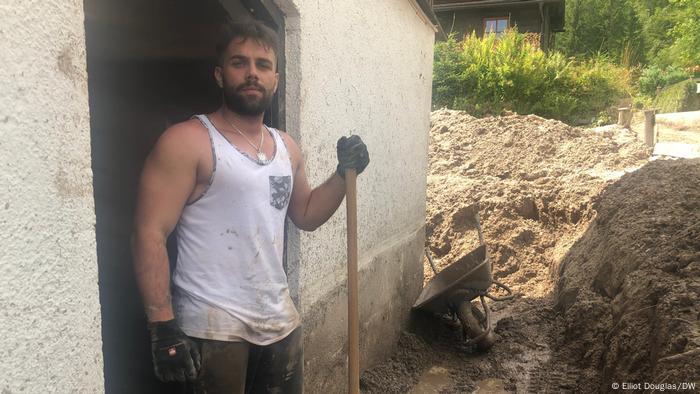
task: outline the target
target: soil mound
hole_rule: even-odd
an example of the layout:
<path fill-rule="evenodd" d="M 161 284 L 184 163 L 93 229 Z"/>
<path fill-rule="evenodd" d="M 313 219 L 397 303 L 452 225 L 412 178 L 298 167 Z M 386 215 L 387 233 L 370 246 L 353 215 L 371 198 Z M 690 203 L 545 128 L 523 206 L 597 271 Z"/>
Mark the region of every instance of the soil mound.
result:
<path fill-rule="evenodd" d="M 623 174 L 646 163 L 650 150 L 637 140 L 634 134 L 625 129 L 612 126 L 600 129 L 586 130 L 536 116 L 511 115 L 503 117 L 473 118 L 463 111 L 442 110 L 433 112 L 431 119 L 427 205 L 427 227 L 428 243 L 439 270 L 473 250 L 479 244 L 470 216 L 469 205 L 478 201 L 486 241 L 494 266 L 494 276 L 530 296 L 543 296 L 553 288 L 551 270 L 592 218 L 591 202 L 606 185 Z M 426 262 L 426 282 L 434 275 Z"/>
<path fill-rule="evenodd" d="M 611 382 L 698 382 L 698 272 L 700 264 L 700 209 L 698 161 L 648 161 L 651 152 L 632 132 L 614 125 L 587 130 L 534 116 L 515 115 L 477 119 L 461 111 L 438 110 L 431 117 L 426 228 L 427 243 L 439 271 L 479 246 L 473 219 L 474 203 L 478 203 L 482 226 L 495 277 L 520 293 L 515 299 L 491 304 L 497 342 L 487 353 L 475 352 L 463 341 L 459 324 L 447 317 L 413 315 L 416 335 L 403 337 L 392 359 L 363 373 L 363 393 L 419 392 L 422 384 L 432 384 L 436 392 L 493 391 L 494 384 L 507 392 L 609 392 Z M 425 282 L 434 275 L 426 259 Z"/>
<path fill-rule="evenodd" d="M 604 192 L 595 205 L 597 216 L 581 239 L 573 246 L 561 264 L 557 293 L 558 306 L 564 311 L 565 326 L 563 344 L 572 351 L 581 366 L 603 371 L 601 385 L 605 388 L 616 382 L 650 382 L 671 384 L 700 381 L 700 159 L 652 162 L 635 172 L 624 176 Z"/>

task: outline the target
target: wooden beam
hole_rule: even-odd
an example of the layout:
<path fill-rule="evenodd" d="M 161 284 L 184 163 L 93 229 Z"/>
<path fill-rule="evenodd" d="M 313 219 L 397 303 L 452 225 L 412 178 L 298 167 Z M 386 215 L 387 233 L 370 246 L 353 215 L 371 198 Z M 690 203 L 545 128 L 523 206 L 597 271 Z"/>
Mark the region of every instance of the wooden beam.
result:
<path fill-rule="evenodd" d="M 480 0 L 475 1 L 451 3 L 433 4 L 433 10 L 436 12 L 452 11 L 457 10 L 473 9 L 489 7 L 515 7 L 530 6 L 540 2 L 547 3 L 563 3 L 563 0 L 496 0 Z"/>

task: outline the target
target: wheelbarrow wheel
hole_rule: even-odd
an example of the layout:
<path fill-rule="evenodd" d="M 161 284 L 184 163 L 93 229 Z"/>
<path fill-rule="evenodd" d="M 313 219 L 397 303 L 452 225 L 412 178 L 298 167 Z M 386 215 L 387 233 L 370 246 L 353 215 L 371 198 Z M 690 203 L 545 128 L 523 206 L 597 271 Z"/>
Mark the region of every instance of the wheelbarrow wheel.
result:
<path fill-rule="evenodd" d="M 484 314 L 478 307 L 478 303 L 476 302 L 470 302 L 472 311 L 472 313 L 475 317 L 480 323 L 480 326 L 485 329 L 486 325 L 486 321 L 485 320 L 486 318 Z"/>
<path fill-rule="evenodd" d="M 489 322 L 488 309 L 485 309 L 485 313 L 482 313 L 480 309 L 469 300 L 465 299 L 457 306 L 457 316 L 461 323 L 463 330 L 464 339 L 469 341 L 475 344 L 477 350 L 481 351 L 485 351 L 491 348 L 495 342 L 495 336 L 492 331 Z M 485 303 L 481 303 L 486 308 L 488 308 Z"/>

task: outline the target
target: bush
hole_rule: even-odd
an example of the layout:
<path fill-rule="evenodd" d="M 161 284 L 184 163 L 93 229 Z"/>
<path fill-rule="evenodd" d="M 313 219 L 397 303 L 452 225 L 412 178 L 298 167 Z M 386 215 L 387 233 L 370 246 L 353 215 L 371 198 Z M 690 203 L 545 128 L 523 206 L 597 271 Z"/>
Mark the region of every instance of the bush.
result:
<path fill-rule="evenodd" d="M 670 86 L 661 91 L 657 97 L 654 103 L 661 113 L 678 112 L 700 110 L 700 101 L 696 92 L 696 81 L 689 79 Z"/>
<path fill-rule="evenodd" d="M 656 66 L 650 66 L 642 71 L 642 73 L 639 79 L 639 90 L 642 94 L 653 97 L 657 94 L 657 89 L 662 89 L 668 86 L 687 79 L 691 77 L 690 73 L 677 67 L 672 66 L 662 69 Z"/>
<path fill-rule="evenodd" d="M 632 107 L 635 109 L 640 110 L 646 108 L 651 108 L 653 105 L 653 98 L 649 96 L 641 94 L 639 95 L 634 97 L 632 103 Z"/>
<path fill-rule="evenodd" d="M 629 72 L 600 57 L 583 62 L 575 62 L 558 53 L 546 54 L 538 48 L 527 42 L 525 36 L 511 30 L 497 39 L 494 34 L 482 39 L 473 34 L 462 42 L 457 42 L 453 35 L 445 42 L 436 43 L 433 88 L 433 106 L 465 110 L 476 116 L 499 114 L 505 109 L 524 114 L 531 113 L 570 122 L 590 120 L 623 97 L 629 96 Z"/>

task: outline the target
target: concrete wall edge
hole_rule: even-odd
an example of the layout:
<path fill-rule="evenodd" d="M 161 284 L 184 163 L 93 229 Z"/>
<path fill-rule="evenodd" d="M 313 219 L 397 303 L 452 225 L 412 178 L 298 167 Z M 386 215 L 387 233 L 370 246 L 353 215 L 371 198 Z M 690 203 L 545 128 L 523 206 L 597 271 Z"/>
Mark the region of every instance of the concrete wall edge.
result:
<path fill-rule="evenodd" d="M 371 263 L 376 257 L 384 254 L 396 248 L 409 242 L 419 233 L 424 230 L 425 224 L 421 224 L 409 232 L 397 235 L 387 240 L 385 244 L 373 248 L 366 251 L 360 251 L 358 263 L 358 269 L 361 271 L 369 267 Z M 336 270 L 335 272 L 330 272 L 315 284 L 307 287 L 303 292 L 314 294 L 327 294 L 334 290 L 323 290 L 328 288 L 333 289 L 343 286 L 347 279 L 347 275 L 344 273 L 339 274 Z"/>

